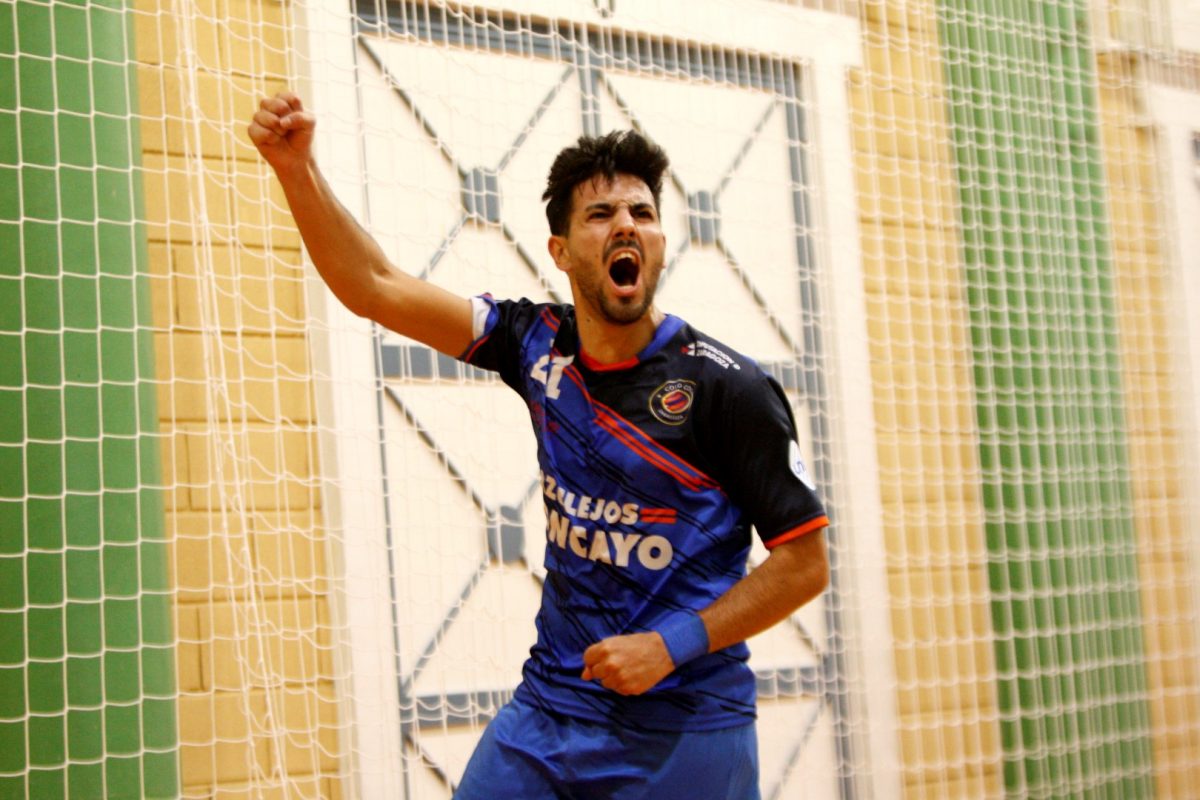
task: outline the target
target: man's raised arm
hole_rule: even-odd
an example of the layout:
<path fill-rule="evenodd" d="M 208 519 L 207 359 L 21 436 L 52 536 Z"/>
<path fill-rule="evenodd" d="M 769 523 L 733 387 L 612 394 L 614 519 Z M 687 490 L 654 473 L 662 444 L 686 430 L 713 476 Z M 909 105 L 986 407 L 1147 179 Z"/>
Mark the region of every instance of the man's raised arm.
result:
<path fill-rule="evenodd" d="M 252 142 L 277 175 L 311 260 L 332 292 L 350 311 L 455 357 L 462 353 L 473 339 L 470 301 L 402 272 L 389 262 L 382 250 L 336 198 L 316 165 L 312 152 L 315 116 L 304 109 L 299 96 L 285 91 L 262 101 L 247 131 Z"/>

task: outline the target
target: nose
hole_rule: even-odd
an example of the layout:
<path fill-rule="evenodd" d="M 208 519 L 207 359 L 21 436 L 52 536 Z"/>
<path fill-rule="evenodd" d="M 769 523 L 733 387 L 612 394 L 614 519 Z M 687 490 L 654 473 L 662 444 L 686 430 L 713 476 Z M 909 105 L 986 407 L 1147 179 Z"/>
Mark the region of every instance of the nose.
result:
<path fill-rule="evenodd" d="M 636 234 L 637 228 L 636 221 L 629 206 L 623 204 L 618 206 L 614 214 L 614 235 L 619 236 L 632 237 Z"/>

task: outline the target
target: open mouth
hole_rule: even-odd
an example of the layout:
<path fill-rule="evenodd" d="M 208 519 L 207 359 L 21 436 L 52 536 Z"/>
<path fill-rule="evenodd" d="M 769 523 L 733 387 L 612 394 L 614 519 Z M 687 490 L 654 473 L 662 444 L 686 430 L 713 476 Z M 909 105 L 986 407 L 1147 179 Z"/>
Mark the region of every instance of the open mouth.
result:
<path fill-rule="evenodd" d="M 614 258 L 609 268 L 609 275 L 614 284 L 619 288 L 634 288 L 638 282 L 639 269 L 638 260 L 630 253 L 621 253 Z"/>

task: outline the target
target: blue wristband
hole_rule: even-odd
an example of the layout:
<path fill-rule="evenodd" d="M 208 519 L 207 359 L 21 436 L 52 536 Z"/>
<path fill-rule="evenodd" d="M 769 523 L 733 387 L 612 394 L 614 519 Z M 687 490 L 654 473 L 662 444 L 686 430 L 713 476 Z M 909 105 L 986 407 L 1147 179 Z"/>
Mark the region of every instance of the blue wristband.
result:
<path fill-rule="evenodd" d="M 693 659 L 709 653 L 709 637 L 703 621 L 697 613 L 689 611 L 675 615 L 664 625 L 658 629 L 676 668 Z"/>

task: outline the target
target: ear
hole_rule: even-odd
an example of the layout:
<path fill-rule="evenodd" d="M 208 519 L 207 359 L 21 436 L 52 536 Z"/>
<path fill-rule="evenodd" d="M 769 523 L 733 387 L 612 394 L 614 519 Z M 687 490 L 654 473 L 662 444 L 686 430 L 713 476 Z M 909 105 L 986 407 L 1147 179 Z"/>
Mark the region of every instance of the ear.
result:
<path fill-rule="evenodd" d="M 569 254 L 567 250 L 565 237 L 556 235 L 551 235 L 548 240 L 547 245 L 549 253 L 553 259 L 557 268 L 565 272 L 569 272 L 571 268 Z"/>

